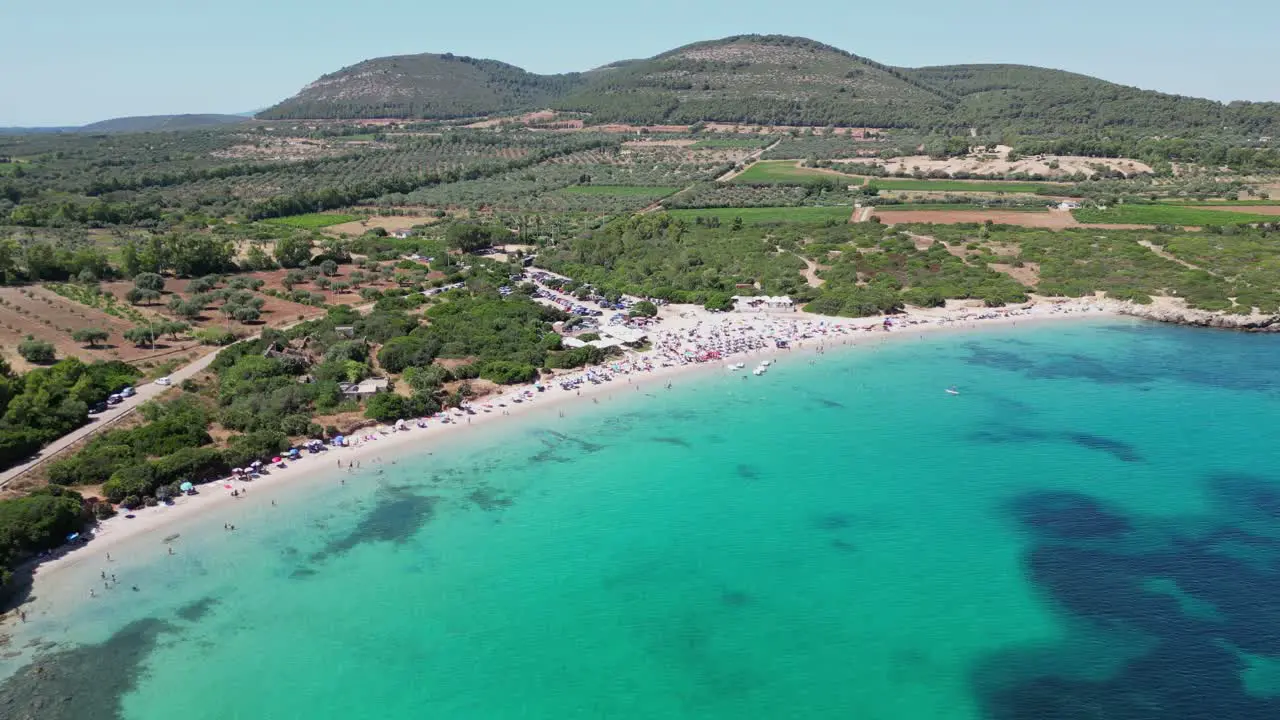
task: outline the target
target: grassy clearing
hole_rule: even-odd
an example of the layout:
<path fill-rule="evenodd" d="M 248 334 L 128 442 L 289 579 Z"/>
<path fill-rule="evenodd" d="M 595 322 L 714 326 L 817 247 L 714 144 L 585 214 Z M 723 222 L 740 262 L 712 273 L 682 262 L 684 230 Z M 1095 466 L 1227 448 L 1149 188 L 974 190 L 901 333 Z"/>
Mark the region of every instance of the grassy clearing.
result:
<path fill-rule="evenodd" d="M 1280 206 L 1280 200 L 1263 200 L 1229 201 L 1222 200 L 1216 201 L 1191 201 L 1179 200 L 1175 198 L 1170 198 L 1161 201 L 1170 204 L 1185 207 L 1251 207 L 1264 206 L 1269 207 Z"/>
<path fill-rule="evenodd" d="M 666 186 L 633 186 L 611 185 L 575 185 L 563 189 L 558 192 L 573 195 L 634 197 L 648 197 L 661 198 L 679 191 L 682 188 Z"/>
<path fill-rule="evenodd" d="M 1194 226 L 1217 225 L 1233 225 L 1255 223 L 1276 222 L 1278 217 L 1258 214 L 1238 213 L 1217 210 L 1156 204 L 1152 205 L 1121 205 L 1105 209 L 1087 208 L 1073 211 L 1073 215 L 1079 222 L 1087 224 L 1109 223 L 1128 224 Z"/>
<path fill-rule="evenodd" d="M 361 133 L 359 134 L 347 135 L 334 138 L 334 140 L 341 141 L 363 141 L 370 142 L 375 140 L 376 136 L 374 133 Z"/>
<path fill-rule="evenodd" d="M 717 217 L 722 224 L 731 222 L 736 218 L 741 218 L 743 222 L 753 224 L 783 222 L 818 222 L 835 221 L 848 222 L 853 212 L 853 208 L 849 206 L 834 206 L 832 207 L 800 207 L 716 208 L 686 209 L 668 211 L 672 216 L 692 222 L 699 217 L 706 218 Z"/>
<path fill-rule="evenodd" d="M 360 216 L 341 214 L 315 213 L 268 219 L 264 223 L 306 229 L 317 229 L 359 220 Z"/>
<path fill-rule="evenodd" d="M 798 167 L 795 161 L 781 160 L 779 161 L 760 161 L 750 166 L 742 173 L 734 178 L 732 182 L 743 184 L 803 184 L 814 180 L 835 179 L 846 181 L 850 185 L 862 185 L 862 178 L 811 168 Z"/>
<path fill-rule="evenodd" d="M 970 203 L 901 203 L 903 204 L 876 205 L 876 212 L 909 211 L 981 211 L 1004 212 L 1020 212 L 1035 213 L 1048 212 L 1048 207 L 1016 207 L 992 206 Z"/>
<path fill-rule="evenodd" d="M 868 183 L 883 190 L 923 191 L 979 192 L 1055 194 L 1063 191 L 1067 187 L 1038 183 L 991 181 L 941 180 L 918 180 L 906 178 L 869 178 Z"/>
<path fill-rule="evenodd" d="M 689 147 L 692 149 L 757 149 L 763 147 L 772 141 L 768 139 L 746 138 L 717 138 L 711 139 L 701 140 Z"/>

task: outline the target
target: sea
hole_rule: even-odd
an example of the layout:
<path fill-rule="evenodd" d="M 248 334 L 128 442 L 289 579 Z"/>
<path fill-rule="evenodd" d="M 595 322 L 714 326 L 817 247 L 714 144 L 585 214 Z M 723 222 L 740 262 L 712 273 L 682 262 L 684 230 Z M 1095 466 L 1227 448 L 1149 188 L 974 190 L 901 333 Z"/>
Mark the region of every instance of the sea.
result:
<path fill-rule="evenodd" d="M 493 424 L 457 440 L 340 472 L 322 457 L 306 475 L 180 529 L 180 536 L 103 564 L 118 585 L 17 628 L 0 668 L 0 707 L 5 717 L 159 720 L 339 719 L 856 718 L 861 720 L 1280 719 L 1280 338 L 1108 319 L 928 335 L 816 354 L 782 352 L 764 377 L 715 369 L 665 383 L 640 381 L 553 412 Z"/>

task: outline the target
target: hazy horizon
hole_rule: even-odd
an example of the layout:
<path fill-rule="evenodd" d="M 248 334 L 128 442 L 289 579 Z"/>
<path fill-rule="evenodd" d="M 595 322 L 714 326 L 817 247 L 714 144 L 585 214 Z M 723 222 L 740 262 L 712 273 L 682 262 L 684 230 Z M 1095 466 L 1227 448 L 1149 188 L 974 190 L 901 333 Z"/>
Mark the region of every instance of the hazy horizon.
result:
<path fill-rule="evenodd" d="M 228 0 L 215 6 L 176 7 L 158 0 L 125 0 L 109 7 L 73 0 L 67 6 L 19 6 L 3 11 L 14 32 L 0 48 L 0 62 L 19 71 L 0 75 L 0 126 L 75 126 L 121 116 L 184 114 L 235 114 L 272 106 L 324 74 L 375 57 L 433 52 L 497 59 L 540 74 L 583 71 L 619 60 L 648 57 L 693 42 L 750 33 L 804 36 L 886 64 L 909 67 L 978 63 L 1020 64 L 1060 69 L 1146 89 L 1218 100 L 1280 101 L 1280 89 L 1263 70 L 1280 60 L 1280 49 L 1266 37 L 1280 22 L 1280 7 L 1246 0 L 1230 0 L 1220 9 L 1212 36 L 1188 20 L 1190 3 L 1165 5 L 1159 17 L 1140 7 L 1086 0 L 1048 18 L 1040 8 L 979 0 L 957 7 L 935 0 L 904 7 L 849 8 L 833 0 L 814 0 L 800 16 L 772 17 L 778 8 L 761 0 L 693 5 L 662 0 L 646 5 L 644 11 L 570 1 L 554 9 L 499 0 L 494 5 L 428 8 L 403 0 L 371 0 L 354 13 L 348 8 L 285 0 L 265 6 L 246 0 Z"/>

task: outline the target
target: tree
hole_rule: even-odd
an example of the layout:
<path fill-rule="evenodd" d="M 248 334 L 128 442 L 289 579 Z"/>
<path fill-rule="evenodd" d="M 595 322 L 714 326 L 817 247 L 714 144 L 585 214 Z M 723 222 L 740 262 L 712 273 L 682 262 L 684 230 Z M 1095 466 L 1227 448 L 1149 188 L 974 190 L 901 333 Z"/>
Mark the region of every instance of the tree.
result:
<path fill-rule="evenodd" d="M 124 332 L 125 339 L 140 347 L 144 345 L 148 345 L 154 347 L 155 339 L 159 334 L 154 326 L 146 325 L 140 325 L 129 329 Z"/>
<path fill-rule="evenodd" d="M 17 351 L 24 359 L 34 364 L 49 364 L 55 360 L 55 348 L 51 343 L 35 339 L 32 335 L 28 335 L 18 346 Z"/>
<path fill-rule="evenodd" d="M 135 305 L 144 302 L 149 304 L 161 296 L 158 291 L 134 287 L 127 291 L 125 297 L 128 302 Z"/>
<path fill-rule="evenodd" d="M 369 399 L 366 405 L 365 417 L 382 422 L 389 422 L 414 416 L 415 414 L 413 405 L 409 399 L 393 393 L 380 393 Z"/>
<path fill-rule="evenodd" d="M 400 373 L 413 366 L 425 366 L 431 364 L 439 348 L 439 344 L 413 336 L 404 336 L 391 339 L 382 347 L 377 356 L 379 364 L 387 372 Z"/>
<path fill-rule="evenodd" d="M 156 273 L 144 272 L 134 276 L 134 284 L 137 289 L 159 292 L 163 291 L 165 285 L 165 281 L 163 277 Z"/>
<path fill-rule="evenodd" d="M 274 254 L 276 259 L 283 268 L 297 268 L 306 265 L 311 258 L 312 247 L 310 238 L 300 234 L 294 234 L 277 240 L 274 249 Z"/>
<path fill-rule="evenodd" d="M 81 343 L 85 343 L 92 347 L 96 347 L 99 343 L 104 342 L 109 338 L 110 334 L 108 331 L 94 328 L 85 328 L 74 331 L 72 336 L 75 341 Z"/>
<path fill-rule="evenodd" d="M 253 307 L 247 306 L 239 306 L 234 309 L 232 315 L 240 323 L 245 324 L 259 320 L 261 314 L 259 310 Z"/>
<path fill-rule="evenodd" d="M 325 259 L 320 265 L 321 272 L 326 276 L 332 277 L 338 274 L 338 263 L 332 259 Z"/>
<path fill-rule="evenodd" d="M 651 318 L 656 316 L 659 312 L 655 304 L 649 301 L 645 300 L 636 303 L 631 309 L 629 313 L 631 317 L 640 317 Z"/>
<path fill-rule="evenodd" d="M 446 241 L 450 247 L 465 253 L 472 253 L 492 246 L 496 240 L 501 239 L 506 232 L 505 228 L 466 223 L 457 223 L 450 226 L 446 232 Z"/>

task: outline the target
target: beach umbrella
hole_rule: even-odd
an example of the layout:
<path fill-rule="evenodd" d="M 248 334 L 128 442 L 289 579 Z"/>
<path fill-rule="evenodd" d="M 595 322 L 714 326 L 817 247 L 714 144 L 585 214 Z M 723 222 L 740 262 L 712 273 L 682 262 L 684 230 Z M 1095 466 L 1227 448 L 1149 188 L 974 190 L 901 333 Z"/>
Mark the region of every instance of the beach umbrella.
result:
<path fill-rule="evenodd" d="M 272 462 L 275 463 L 279 463 L 282 461 L 280 457 L 277 456 L 272 458 Z"/>
<path fill-rule="evenodd" d="M 180 490 L 184 492 L 188 492 L 193 489 L 194 485 L 190 482 L 183 482 L 180 486 Z"/>

